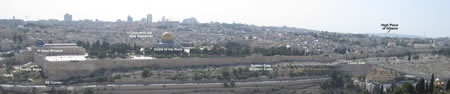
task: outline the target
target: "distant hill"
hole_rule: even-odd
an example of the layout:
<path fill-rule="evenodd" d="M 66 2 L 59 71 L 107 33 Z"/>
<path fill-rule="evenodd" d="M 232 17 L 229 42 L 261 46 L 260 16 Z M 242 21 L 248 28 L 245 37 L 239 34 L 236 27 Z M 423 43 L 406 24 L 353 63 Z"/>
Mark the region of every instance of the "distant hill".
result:
<path fill-rule="evenodd" d="M 382 37 L 392 37 L 407 38 L 425 38 L 422 36 L 413 35 L 401 34 L 387 33 L 363 33 L 365 34 L 377 36 Z"/>

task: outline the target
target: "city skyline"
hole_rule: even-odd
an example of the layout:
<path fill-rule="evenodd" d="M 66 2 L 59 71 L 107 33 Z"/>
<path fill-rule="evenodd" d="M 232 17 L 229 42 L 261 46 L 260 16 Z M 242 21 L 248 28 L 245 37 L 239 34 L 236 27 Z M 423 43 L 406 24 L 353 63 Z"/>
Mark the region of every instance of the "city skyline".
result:
<path fill-rule="evenodd" d="M 220 0 L 206 1 L 201 0 L 183 1 L 172 0 L 166 1 L 141 1 L 137 0 L 125 1 L 106 1 L 102 0 L 94 1 L 83 0 L 79 1 L 65 0 L 61 1 L 55 0 L 42 0 L 38 1 L 18 0 L 2 0 L 0 6 L 0 19 L 12 19 L 13 15 L 17 19 L 23 19 L 26 21 L 53 19 L 64 20 L 63 14 L 68 13 L 73 15 L 73 20 L 81 20 L 85 19 L 107 21 L 115 21 L 118 19 L 126 21 L 129 14 L 136 22 L 142 18 L 146 18 L 147 14 L 152 14 L 153 22 L 159 21 L 162 16 L 175 21 L 181 21 L 186 18 L 195 17 L 201 23 L 217 22 L 230 23 L 241 23 L 262 26 L 285 26 L 302 28 L 334 32 L 351 33 L 387 33 L 387 31 L 382 30 L 380 24 L 391 23 L 399 24 L 399 29 L 390 33 L 413 35 L 431 37 L 446 37 L 450 36 L 450 27 L 446 26 L 446 22 L 450 21 L 449 14 L 444 12 L 450 2 L 445 0 L 431 1 L 421 1 L 417 0 L 409 1 L 404 0 L 396 1 L 390 1 L 386 0 L 380 1 L 366 1 L 348 0 L 340 1 L 318 0 L 313 1 L 305 0 L 284 0 L 280 1 L 268 0 L 257 1 L 253 0 L 244 1 L 232 0 L 224 1 Z"/>

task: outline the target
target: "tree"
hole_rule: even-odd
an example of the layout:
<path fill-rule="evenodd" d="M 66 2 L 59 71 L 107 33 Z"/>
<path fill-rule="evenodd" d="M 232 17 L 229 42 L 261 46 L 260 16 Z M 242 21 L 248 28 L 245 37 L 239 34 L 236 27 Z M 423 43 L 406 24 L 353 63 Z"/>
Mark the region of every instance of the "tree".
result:
<path fill-rule="evenodd" d="M 425 94 L 427 94 L 429 91 L 429 87 L 428 89 L 429 85 L 428 87 L 429 82 L 425 82 L 424 88 L 425 90 Z"/>
<path fill-rule="evenodd" d="M 104 42 L 101 44 L 101 48 L 99 49 L 108 50 L 110 46 L 111 45 L 107 42 Z"/>
<path fill-rule="evenodd" d="M 446 89 L 444 90 L 450 90 L 450 78 L 447 82 Z"/>
<path fill-rule="evenodd" d="M 416 55 L 412 58 L 415 59 L 419 59 L 419 57 L 420 56 Z"/>
<path fill-rule="evenodd" d="M 428 87 L 430 89 L 428 89 L 430 93 L 431 94 L 433 94 L 434 86 L 434 81 L 435 77 L 434 79 L 434 74 L 433 72 L 431 79 L 431 80 Z"/>
<path fill-rule="evenodd" d="M 393 83 L 391 83 L 391 89 L 390 87 L 391 91 L 395 89 L 396 86 L 397 88 L 397 85 Z"/>
<path fill-rule="evenodd" d="M 204 72 L 199 71 L 195 70 L 197 71 L 193 71 L 194 76 L 191 78 L 194 80 L 203 80 L 201 79 L 206 78 L 205 74 L 202 73 Z"/>
<path fill-rule="evenodd" d="M 113 76 L 113 79 L 121 79 L 122 76 L 120 75 L 117 75 Z"/>
<path fill-rule="evenodd" d="M 149 69 L 144 69 L 142 75 L 142 77 L 146 78 L 150 76 L 150 72 Z"/>
<path fill-rule="evenodd" d="M 407 93 L 411 94 L 415 94 L 415 90 L 413 85 L 411 83 L 407 82 L 408 83 L 404 83 L 402 86 L 402 87 Z"/>
<path fill-rule="evenodd" d="M 388 94 L 426 94 L 424 93 L 417 93 L 415 90 L 413 85 L 411 85 L 413 84 L 408 82 L 403 84 L 402 84 L 401 88 L 400 86 L 394 86 L 393 84 L 393 91 Z"/>
<path fill-rule="evenodd" d="M 139 46 L 135 43 L 134 42 L 133 51 L 134 49 L 134 54 L 139 55 L 141 55 L 142 54 L 140 50 L 142 48 Z"/>
<path fill-rule="evenodd" d="M 227 84 L 226 82 L 224 83 L 223 84 L 225 88 L 229 88 L 228 82 Z"/>
<path fill-rule="evenodd" d="M 14 59 L 4 59 L 6 60 L 2 60 L 6 62 L 5 66 L 6 65 L 5 71 L 7 72 L 5 73 L 12 73 L 11 69 L 12 71 L 14 68 L 13 69 L 13 64 L 16 63 Z"/>
<path fill-rule="evenodd" d="M 411 59 L 411 54 L 412 53 L 408 52 L 408 61 L 412 60 Z"/>
<path fill-rule="evenodd" d="M 348 48 L 336 48 L 335 47 L 334 52 L 341 54 L 346 54 L 347 50 L 351 50 Z"/>
<path fill-rule="evenodd" d="M 331 79 L 332 77 L 333 83 L 336 83 L 331 87 L 337 88 L 345 86 L 344 85 L 343 75 L 341 75 L 337 72 L 334 71 L 332 74 Z"/>
<path fill-rule="evenodd" d="M 348 77 L 349 76 L 345 76 L 341 74 L 338 72 L 335 71 L 330 74 L 331 75 L 331 79 L 320 84 L 320 86 L 322 89 L 333 88 L 340 88 L 344 87 L 345 82 L 344 81 L 344 77 Z"/>
<path fill-rule="evenodd" d="M 96 54 L 97 57 L 101 59 L 108 57 L 107 56 L 106 52 L 104 51 L 98 51 Z"/>
<path fill-rule="evenodd" d="M 84 92 L 82 93 L 85 94 L 94 94 L 94 92 L 92 88 L 86 88 Z"/>
<path fill-rule="evenodd" d="M 230 80 L 230 71 L 229 73 L 228 68 L 226 68 L 222 71 L 222 75 L 225 80 Z"/>
<path fill-rule="evenodd" d="M 450 56 L 450 48 L 443 48 L 439 50 L 438 53 L 443 55 Z"/>
<path fill-rule="evenodd" d="M 405 94 L 405 91 L 400 87 L 395 87 L 391 93 L 389 94 Z"/>
<path fill-rule="evenodd" d="M 84 47 L 87 51 L 88 50 L 91 48 L 91 45 L 89 41 L 85 41 L 87 42 L 83 45 L 83 49 Z"/>
<path fill-rule="evenodd" d="M 103 82 L 108 81 L 108 78 L 104 76 L 99 77 L 95 78 L 95 81 L 98 82 Z"/>
<path fill-rule="evenodd" d="M 416 85 L 416 87 L 417 93 L 422 94 L 426 93 L 425 88 L 425 81 L 422 77 Z"/>
<path fill-rule="evenodd" d="M 42 40 L 37 40 L 36 42 L 35 40 L 35 45 L 40 46 L 44 45 L 46 43 Z"/>
<path fill-rule="evenodd" d="M 93 49 L 99 49 L 101 45 L 100 41 L 98 39 L 92 46 Z"/>
<path fill-rule="evenodd" d="M 38 94 L 37 88 L 33 87 L 32 90 L 31 94 Z"/>
<path fill-rule="evenodd" d="M 233 89 L 235 86 L 235 81 L 231 81 L 230 84 L 230 85 Z"/>

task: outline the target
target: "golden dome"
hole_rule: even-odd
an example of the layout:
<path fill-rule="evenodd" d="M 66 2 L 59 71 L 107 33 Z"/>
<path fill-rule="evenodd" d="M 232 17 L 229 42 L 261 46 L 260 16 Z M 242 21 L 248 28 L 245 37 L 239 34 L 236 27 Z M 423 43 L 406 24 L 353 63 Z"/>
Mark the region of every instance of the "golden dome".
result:
<path fill-rule="evenodd" d="M 166 32 L 165 31 L 162 35 L 161 40 L 173 40 L 173 38 L 171 34 L 172 33 Z"/>

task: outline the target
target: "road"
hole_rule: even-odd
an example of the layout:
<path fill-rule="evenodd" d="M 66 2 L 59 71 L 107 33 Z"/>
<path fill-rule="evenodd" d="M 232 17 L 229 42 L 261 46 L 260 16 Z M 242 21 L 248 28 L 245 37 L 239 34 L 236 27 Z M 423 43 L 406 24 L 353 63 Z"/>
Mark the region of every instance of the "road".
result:
<path fill-rule="evenodd" d="M 180 86 L 199 85 L 220 85 L 224 83 L 220 83 L 216 82 L 217 83 L 179 83 L 161 84 L 116 84 L 98 85 L 62 85 L 52 88 L 66 88 L 64 89 L 77 88 L 92 88 L 111 87 L 127 87 L 146 86 Z M 313 78 L 305 79 L 291 80 L 287 80 L 269 81 L 259 81 L 241 82 L 235 82 L 236 85 L 255 84 L 261 84 L 280 83 L 288 82 L 305 81 L 326 80 L 331 78 L 325 77 L 321 77 L 323 78 Z M 51 88 L 53 87 L 52 86 L 42 85 L 20 85 L 4 84 L 0 84 L 0 87 L 5 88 Z"/>

